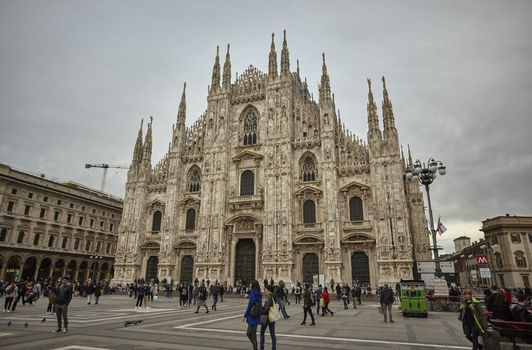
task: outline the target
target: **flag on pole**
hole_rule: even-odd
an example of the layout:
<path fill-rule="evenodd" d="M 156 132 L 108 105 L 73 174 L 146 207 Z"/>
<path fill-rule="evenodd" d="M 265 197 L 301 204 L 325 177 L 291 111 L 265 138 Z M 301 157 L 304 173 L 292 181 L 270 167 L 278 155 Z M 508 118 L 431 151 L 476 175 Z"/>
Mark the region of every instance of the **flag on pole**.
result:
<path fill-rule="evenodd" d="M 441 217 L 439 217 L 438 220 L 437 230 L 441 236 L 445 231 L 446 233 L 447 229 L 441 221 Z"/>

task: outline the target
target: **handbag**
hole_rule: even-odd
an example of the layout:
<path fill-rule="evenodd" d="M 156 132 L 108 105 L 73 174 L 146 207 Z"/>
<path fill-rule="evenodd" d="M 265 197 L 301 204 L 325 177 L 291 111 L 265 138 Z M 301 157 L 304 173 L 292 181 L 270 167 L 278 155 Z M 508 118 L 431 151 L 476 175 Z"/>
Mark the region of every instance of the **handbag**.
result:
<path fill-rule="evenodd" d="M 324 298 L 320 298 L 320 307 L 323 307 L 321 308 L 325 307 L 325 302 Z"/>
<path fill-rule="evenodd" d="M 278 321 L 281 317 L 280 313 L 272 297 L 272 307 L 270 307 L 268 314 L 268 318 L 269 322 L 273 322 L 271 323 Z"/>

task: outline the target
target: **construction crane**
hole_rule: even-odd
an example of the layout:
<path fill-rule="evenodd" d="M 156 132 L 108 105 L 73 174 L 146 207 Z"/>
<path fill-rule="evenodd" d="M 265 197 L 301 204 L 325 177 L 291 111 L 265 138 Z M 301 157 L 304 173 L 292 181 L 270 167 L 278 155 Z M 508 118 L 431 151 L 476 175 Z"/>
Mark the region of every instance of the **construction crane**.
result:
<path fill-rule="evenodd" d="M 85 168 L 87 169 L 92 168 L 102 168 L 103 170 L 103 174 L 100 189 L 101 192 L 104 192 L 104 190 L 106 183 L 106 179 L 108 171 L 109 168 L 118 169 L 129 169 L 129 167 L 120 166 L 107 164 L 85 164 Z"/>

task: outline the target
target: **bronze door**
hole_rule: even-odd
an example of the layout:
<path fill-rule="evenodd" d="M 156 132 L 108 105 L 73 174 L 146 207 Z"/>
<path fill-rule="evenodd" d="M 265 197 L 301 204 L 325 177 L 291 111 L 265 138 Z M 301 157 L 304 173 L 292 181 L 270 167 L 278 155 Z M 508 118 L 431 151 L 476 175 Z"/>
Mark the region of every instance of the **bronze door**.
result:
<path fill-rule="evenodd" d="M 181 266 L 180 281 L 180 282 L 185 283 L 191 284 L 192 283 L 193 271 L 193 259 L 192 257 L 187 255 L 182 258 Z"/>
<path fill-rule="evenodd" d="M 313 276 L 319 274 L 319 260 L 317 255 L 313 253 L 309 253 L 304 255 L 303 260 L 303 282 L 312 285 L 314 280 L 313 281 Z"/>
<path fill-rule="evenodd" d="M 256 255 L 255 248 L 255 242 L 251 239 L 242 239 L 238 241 L 236 248 L 236 267 L 235 282 L 241 280 L 242 285 L 250 286 L 251 281 L 255 279 L 255 259 Z"/>
<path fill-rule="evenodd" d="M 365 285 L 369 285 L 370 281 L 369 267 L 369 263 L 368 256 L 363 252 L 356 252 L 351 255 L 351 259 L 352 281 L 356 281 L 360 284 Z"/>
<path fill-rule="evenodd" d="M 147 262 L 146 275 L 145 282 L 148 283 L 153 279 L 157 278 L 158 270 L 157 272 L 158 264 L 158 257 L 156 256 L 150 256 Z"/>

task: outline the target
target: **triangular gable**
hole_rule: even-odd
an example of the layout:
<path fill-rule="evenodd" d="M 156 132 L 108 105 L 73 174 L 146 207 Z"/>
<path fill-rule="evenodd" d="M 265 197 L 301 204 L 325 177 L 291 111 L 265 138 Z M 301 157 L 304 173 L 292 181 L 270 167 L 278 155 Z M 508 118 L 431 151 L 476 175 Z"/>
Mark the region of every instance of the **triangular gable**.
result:
<path fill-rule="evenodd" d="M 233 161 L 241 161 L 241 160 L 250 158 L 255 160 L 259 160 L 263 159 L 263 155 L 247 150 L 245 150 L 243 151 L 232 158 Z"/>
<path fill-rule="evenodd" d="M 182 205 L 186 205 L 188 203 L 195 204 L 199 204 L 200 202 L 200 200 L 192 196 L 187 196 L 182 200 L 181 200 L 180 204 Z"/>
<path fill-rule="evenodd" d="M 340 192 L 349 191 L 349 189 L 353 187 L 357 187 L 363 190 L 369 190 L 370 188 L 370 187 L 361 183 L 354 181 L 348 184 L 340 188 Z"/>
<path fill-rule="evenodd" d="M 322 191 L 318 188 L 314 186 L 308 185 L 307 185 L 295 192 L 295 195 L 300 195 L 305 193 L 306 192 L 310 192 L 316 195 L 318 195 L 322 193 Z"/>

